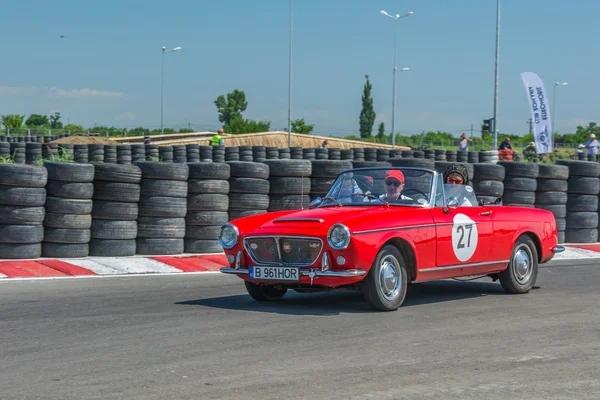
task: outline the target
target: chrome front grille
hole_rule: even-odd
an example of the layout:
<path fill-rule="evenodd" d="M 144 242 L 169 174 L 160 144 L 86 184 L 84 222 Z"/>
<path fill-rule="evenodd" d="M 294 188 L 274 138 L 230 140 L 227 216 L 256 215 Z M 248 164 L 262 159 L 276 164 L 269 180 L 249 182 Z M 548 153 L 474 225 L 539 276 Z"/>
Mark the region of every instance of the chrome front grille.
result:
<path fill-rule="evenodd" d="M 314 264 L 320 255 L 323 245 L 322 240 L 318 238 L 302 237 L 249 237 L 244 240 L 244 244 L 247 251 L 254 262 L 258 264 L 272 264 L 294 266 L 308 266 Z"/>

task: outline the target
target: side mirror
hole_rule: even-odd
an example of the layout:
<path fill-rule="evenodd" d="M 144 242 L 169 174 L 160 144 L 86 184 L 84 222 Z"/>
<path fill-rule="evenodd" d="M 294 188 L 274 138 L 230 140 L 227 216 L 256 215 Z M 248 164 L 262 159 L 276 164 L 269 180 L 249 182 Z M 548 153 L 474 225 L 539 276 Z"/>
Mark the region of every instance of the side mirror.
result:
<path fill-rule="evenodd" d="M 309 208 L 312 209 L 317 208 L 322 202 L 322 201 L 321 197 L 317 197 L 317 198 L 310 202 L 309 204 Z"/>
<path fill-rule="evenodd" d="M 443 209 L 444 212 L 447 212 L 449 208 L 450 209 L 455 209 L 459 204 L 459 202 L 457 198 L 456 197 L 452 197 L 447 200 L 447 204 Z"/>

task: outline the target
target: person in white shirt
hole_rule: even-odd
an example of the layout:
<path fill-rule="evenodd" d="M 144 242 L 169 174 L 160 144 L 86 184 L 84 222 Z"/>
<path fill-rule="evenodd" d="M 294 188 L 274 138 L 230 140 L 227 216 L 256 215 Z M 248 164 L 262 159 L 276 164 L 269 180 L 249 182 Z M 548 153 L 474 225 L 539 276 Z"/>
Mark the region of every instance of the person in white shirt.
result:
<path fill-rule="evenodd" d="M 466 133 L 462 133 L 462 134 L 459 139 L 458 146 L 458 151 L 468 151 L 468 144 L 473 142 L 474 141 L 468 138 L 467 139 Z"/>
<path fill-rule="evenodd" d="M 586 142 L 585 147 L 587 150 L 587 154 L 597 155 L 598 151 L 599 146 L 600 148 L 600 142 L 598 142 L 595 138 L 595 134 L 590 134 L 590 139 Z"/>
<path fill-rule="evenodd" d="M 387 202 L 395 200 L 413 200 L 412 198 L 402 195 L 402 192 L 405 186 L 405 178 L 403 172 L 399 170 L 389 169 L 385 177 L 386 193 L 380 196 L 379 199 Z"/>

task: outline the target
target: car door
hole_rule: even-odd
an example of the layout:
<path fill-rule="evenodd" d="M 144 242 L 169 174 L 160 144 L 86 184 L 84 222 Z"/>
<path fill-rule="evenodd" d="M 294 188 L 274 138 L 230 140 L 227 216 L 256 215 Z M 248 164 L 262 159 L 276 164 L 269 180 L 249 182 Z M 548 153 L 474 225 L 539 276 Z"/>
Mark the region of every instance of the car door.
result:
<path fill-rule="evenodd" d="M 486 262 L 492 245 L 493 229 L 493 208 L 489 206 L 459 206 L 455 208 L 446 208 L 446 201 L 435 204 L 431 210 L 436 229 L 437 241 L 436 252 L 436 267 L 443 267 Z"/>

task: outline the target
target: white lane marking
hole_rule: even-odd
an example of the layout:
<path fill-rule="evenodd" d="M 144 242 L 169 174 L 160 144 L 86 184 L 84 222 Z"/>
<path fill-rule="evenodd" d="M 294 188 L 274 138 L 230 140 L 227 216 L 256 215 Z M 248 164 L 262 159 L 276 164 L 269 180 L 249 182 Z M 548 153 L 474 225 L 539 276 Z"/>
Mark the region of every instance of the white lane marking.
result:
<path fill-rule="evenodd" d="M 66 276 L 52 277 L 42 277 L 20 278 L 14 278 L 6 279 L 0 282 L 26 281 L 39 280 L 49 280 L 72 279 L 116 278 L 143 277 L 157 277 L 187 275 L 217 274 L 221 274 L 220 271 L 200 271 L 198 272 L 187 272 L 165 273 L 152 273 L 130 274 L 119 274 L 97 275 Z M 224 276 L 231 274 L 222 274 Z"/>
<path fill-rule="evenodd" d="M 177 273 L 182 271 L 166 264 L 147 258 L 127 258 L 105 257 L 90 257 L 86 259 L 62 259 L 61 261 L 79 266 L 90 270 L 99 275 L 124 274 L 157 273 Z"/>
<path fill-rule="evenodd" d="M 560 260 L 579 259 L 596 258 L 600 258 L 600 252 L 596 252 L 594 251 L 576 248 L 566 247 L 564 252 L 555 254 L 552 260 Z"/>
<path fill-rule="evenodd" d="M 5 275 L 1 273 L 0 274 L 0 279 L 7 278 L 7 275 Z"/>

